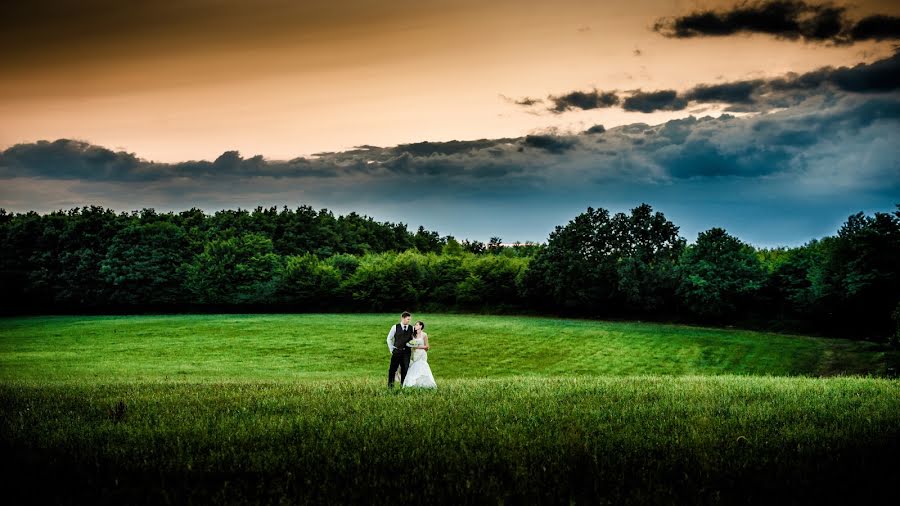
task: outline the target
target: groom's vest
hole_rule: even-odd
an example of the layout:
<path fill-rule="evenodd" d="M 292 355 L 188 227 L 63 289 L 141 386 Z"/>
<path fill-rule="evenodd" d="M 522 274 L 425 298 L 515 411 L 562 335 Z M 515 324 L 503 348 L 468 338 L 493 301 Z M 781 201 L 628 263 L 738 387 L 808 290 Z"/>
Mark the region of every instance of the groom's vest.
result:
<path fill-rule="evenodd" d="M 394 334 L 394 344 L 395 348 L 399 348 L 400 352 L 408 352 L 412 350 L 405 344 L 413 339 L 413 325 L 407 325 L 407 330 L 404 332 L 402 324 L 398 323 L 396 326 Z"/>

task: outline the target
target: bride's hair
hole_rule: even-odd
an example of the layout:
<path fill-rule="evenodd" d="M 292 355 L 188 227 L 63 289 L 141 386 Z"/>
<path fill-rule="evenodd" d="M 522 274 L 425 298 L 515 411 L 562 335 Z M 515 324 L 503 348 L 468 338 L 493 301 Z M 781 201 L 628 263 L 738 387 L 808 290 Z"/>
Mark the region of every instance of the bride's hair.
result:
<path fill-rule="evenodd" d="M 425 326 L 424 322 L 420 320 L 419 320 L 415 323 L 421 325 L 421 330 L 424 330 Z"/>

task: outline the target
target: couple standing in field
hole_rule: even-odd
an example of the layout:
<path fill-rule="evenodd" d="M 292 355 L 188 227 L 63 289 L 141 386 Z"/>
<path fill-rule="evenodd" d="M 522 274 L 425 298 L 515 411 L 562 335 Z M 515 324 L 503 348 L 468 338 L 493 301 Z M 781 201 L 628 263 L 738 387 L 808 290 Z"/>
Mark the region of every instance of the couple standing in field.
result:
<path fill-rule="evenodd" d="M 414 325 L 410 325 L 411 316 L 410 312 L 403 312 L 399 323 L 393 326 L 387 336 L 387 344 L 391 357 L 388 375 L 388 387 L 392 389 L 399 369 L 399 378 L 403 387 L 436 388 L 436 384 L 427 361 L 428 337 L 424 331 L 425 325 L 423 321 L 419 320 Z"/>

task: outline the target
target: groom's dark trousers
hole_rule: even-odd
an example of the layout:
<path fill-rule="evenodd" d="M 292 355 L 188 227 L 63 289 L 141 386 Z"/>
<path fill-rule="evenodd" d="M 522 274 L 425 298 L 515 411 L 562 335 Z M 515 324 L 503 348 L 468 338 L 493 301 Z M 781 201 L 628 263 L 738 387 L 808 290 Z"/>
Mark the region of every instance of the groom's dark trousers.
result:
<path fill-rule="evenodd" d="M 399 366 L 401 377 L 401 385 L 404 380 L 408 372 L 411 355 L 411 349 L 409 348 L 399 350 L 395 350 L 392 354 L 388 374 L 388 385 L 391 389 L 394 384 L 394 379 Z"/>

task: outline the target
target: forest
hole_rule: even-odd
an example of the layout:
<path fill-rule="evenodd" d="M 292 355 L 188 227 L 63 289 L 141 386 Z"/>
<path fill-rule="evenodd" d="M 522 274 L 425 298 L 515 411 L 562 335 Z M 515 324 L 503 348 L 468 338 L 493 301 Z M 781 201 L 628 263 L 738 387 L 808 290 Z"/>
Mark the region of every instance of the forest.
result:
<path fill-rule="evenodd" d="M 815 239 L 799 247 L 757 248 L 719 228 L 706 229 L 691 243 L 679 234 L 679 227 L 649 205 L 642 204 L 623 214 L 592 207 L 552 232 L 545 243 L 506 245 L 496 236 L 487 243 L 458 239 L 419 227 L 414 233 L 403 223 L 382 222 L 356 213 L 338 216 L 326 209 L 316 211 L 310 206 L 224 210 L 209 214 L 197 209 L 160 213 L 152 209 L 124 212 L 93 206 L 45 214 L 0 212 L 0 277 L 3 314 L 254 312 L 347 312 L 452 311 L 699 323 L 897 341 L 900 310 L 900 207 L 892 213 L 854 214 L 831 236 Z"/>

